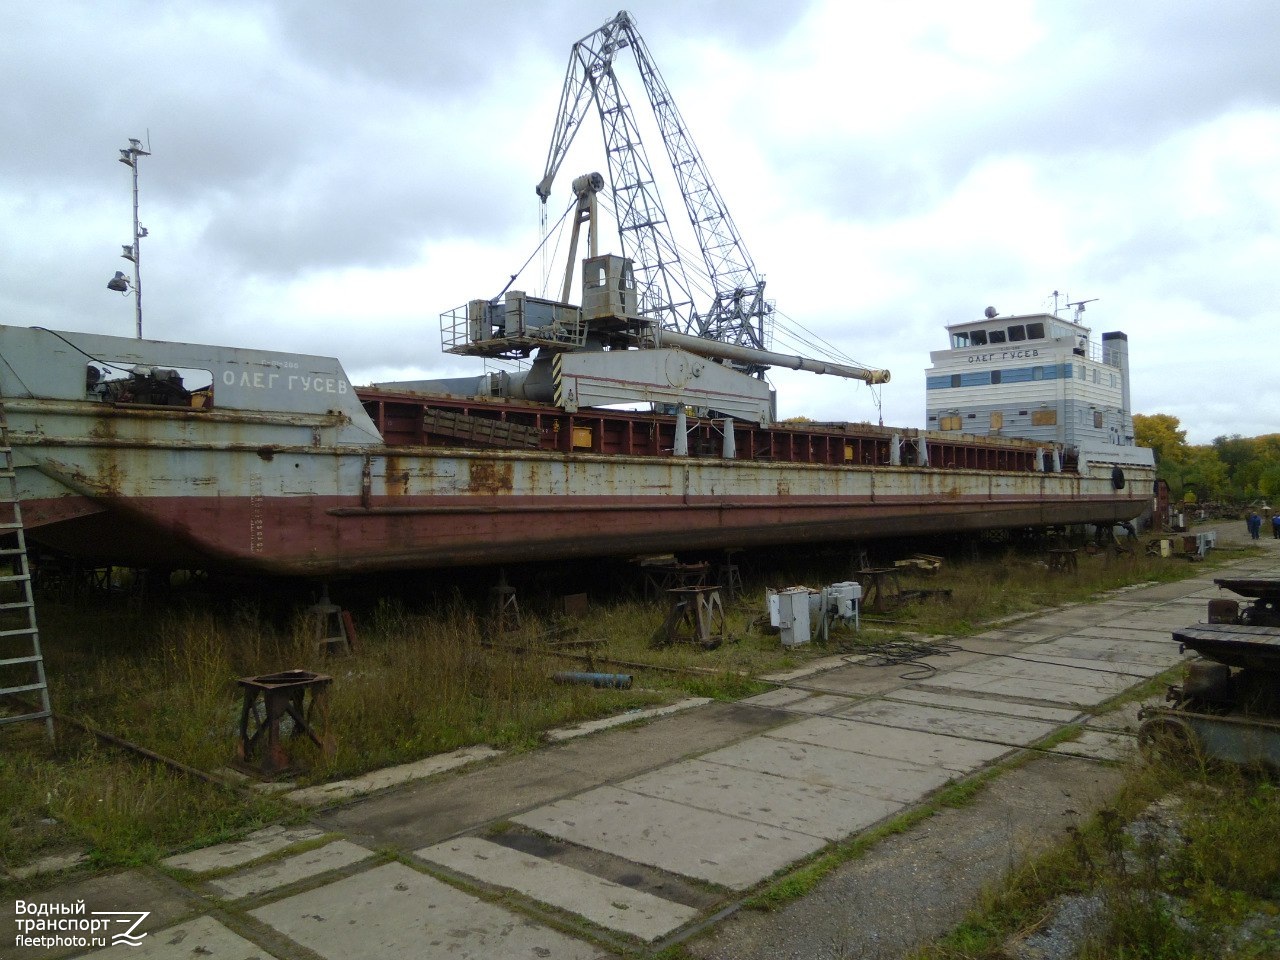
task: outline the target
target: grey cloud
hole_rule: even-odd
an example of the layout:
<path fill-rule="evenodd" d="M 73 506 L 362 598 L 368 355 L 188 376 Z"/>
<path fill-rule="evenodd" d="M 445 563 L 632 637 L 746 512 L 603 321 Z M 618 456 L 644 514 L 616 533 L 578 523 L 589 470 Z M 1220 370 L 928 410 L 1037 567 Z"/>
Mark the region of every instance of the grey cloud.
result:
<path fill-rule="evenodd" d="M 345 3 L 285 0 L 275 7 L 282 42 L 302 59 L 353 75 L 379 78 L 397 85 L 439 91 L 450 97 L 462 97 L 500 75 L 516 56 L 547 57 L 566 65 L 571 44 L 604 24 L 618 9 L 576 0 L 482 0 L 476 3 L 387 0 L 357 8 Z M 701 42 L 718 41 L 730 47 L 756 51 L 775 42 L 778 34 L 801 18 L 809 3 L 777 3 L 772 0 L 705 0 L 689 3 L 658 0 L 629 7 L 645 40 L 659 52 L 663 41 L 682 36 L 696 36 Z"/>
<path fill-rule="evenodd" d="M 836 186 L 828 200 L 839 214 L 874 220 L 890 219 L 927 209 L 938 197 L 948 195 L 974 167 L 988 157 L 1015 154 L 1065 164 L 1100 153 L 1143 149 L 1177 131 L 1236 110 L 1280 105 L 1280 60 L 1274 53 L 1274 38 L 1280 35 L 1280 6 L 1263 3 L 1177 5 L 1146 3 L 1101 3 L 1040 5 L 1050 40 L 1030 58 L 1005 70 L 1005 86 L 992 99 L 960 104 L 946 100 L 899 135 L 858 140 L 817 135 L 806 143 L 779 143 L 772 149 L 780 164 L 809 171 L 808 176 Z M 857 110 L 857 99 L 844 90 L 819 90 L 812 95 L 831 98 L 833 110 Z"/>
<path fill-rule="evenodd" d="M 24 78 L 24 96 L 0 102 L 0 121 L 11 129 L 43 132 L 26 138 L 26 149 L 0 154 L 0 173 L 24 188 L 111 195 L 121 190 L 126 174 L 111 162 L 119 145 L 151 128 L 154 157 L 142 160 L 142 220 L 156 227 L 164 210 L 207 210 L 210 218 L 202 239 L 244 270 L 291 275 L 315 266 L 404 264 L 429 237 L 493 235 L 522 208 L 546 142 L 524 143 L 497 120 L 523 101 L 544 106 L 548 138 L 560 79 L 571 41 L 595 28 L 607 17 L 583 2 L 453 4 L 381 3 L 358 9 L 341 3 L 230 4 L 176 8 L 145 1 L 121 6 L 108 18 L 57 0 L 27 14 L 3 41 L 11 79 Z M 727 3 L 691 4 L 673 19 L 665 2 L 636 13 L 658 31 L 700 31 L 714 23 L 730 43 L 767 43 L 773 29 L 800 16 L 800 7 L 780 12 L 768 3 L 730 13 Z M 531 63 L 545 79 L 546 90 L 532 91 L 511 83 L 510 75 L 524 77 Z M 511 178 L 512 151 L 523 151 L 527 182 Z"/>

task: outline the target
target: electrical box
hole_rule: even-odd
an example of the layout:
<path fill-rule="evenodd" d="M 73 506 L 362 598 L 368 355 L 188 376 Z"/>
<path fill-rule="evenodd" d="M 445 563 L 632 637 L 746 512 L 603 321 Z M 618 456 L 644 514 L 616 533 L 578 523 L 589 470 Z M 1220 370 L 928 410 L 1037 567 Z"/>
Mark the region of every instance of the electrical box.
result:
<path fill-rule="evenodd" d="M 771 623 L 774 621 L 773 608 L 775 600 L 777 609 L 776 624 L 780 631 L 783 647 L 792 647 L 811 642 L 810 609 L 810 590 L 805 587 L 792 587 L 770 595 Z"/>
<path fill-rule="evenodd" d="M 593 445 L 593 436 L 592 429 L 588 427 L 575 426 L 572 430 L 572 444 L 574 449 L 591 449 Z"/>
<path fill-rule="evenodd" d="M 856 616 L 862 593 L 861 585 L 855 581 L 833 583 L 828 588 L 828 595 L 833 599 L 835 608 L 835 615 L 842 619 L 852 619 Z"/>

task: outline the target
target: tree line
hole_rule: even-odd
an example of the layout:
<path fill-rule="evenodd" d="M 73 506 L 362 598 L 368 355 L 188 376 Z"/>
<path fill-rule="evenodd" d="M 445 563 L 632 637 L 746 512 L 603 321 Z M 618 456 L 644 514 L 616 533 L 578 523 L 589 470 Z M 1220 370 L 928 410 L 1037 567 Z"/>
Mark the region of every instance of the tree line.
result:
<path fill-rule="evenodd" d="M 1135 442 L 1155 450 L 1157 475 L 1168 483 L 1171 496 L 1176 500 L 1215 500 L 1246 504 L 1260 499 L 1274 505 L 1280 498 L 1280 434 L 1270 434 L 1256 437 L 1218 436 L 1208 445 L 1187 444 L 1186 433 L 1177 417 L 1164 414 L 1145 415 L 1134 414 Z"/>

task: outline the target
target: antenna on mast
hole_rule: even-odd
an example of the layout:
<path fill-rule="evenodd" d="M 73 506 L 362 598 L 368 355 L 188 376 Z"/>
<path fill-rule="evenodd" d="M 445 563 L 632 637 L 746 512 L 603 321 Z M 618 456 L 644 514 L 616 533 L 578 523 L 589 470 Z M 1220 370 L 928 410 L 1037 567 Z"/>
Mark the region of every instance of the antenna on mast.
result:
<path fill-rule="evenodd" d="M 1097 302 L 1099 298 L 1093 298 L 1070 303 L 1066 303 L 1068 307 L 1075 307 L 1074 321 L 1079 323 L 1084 312 L 1086 303 Z"/>

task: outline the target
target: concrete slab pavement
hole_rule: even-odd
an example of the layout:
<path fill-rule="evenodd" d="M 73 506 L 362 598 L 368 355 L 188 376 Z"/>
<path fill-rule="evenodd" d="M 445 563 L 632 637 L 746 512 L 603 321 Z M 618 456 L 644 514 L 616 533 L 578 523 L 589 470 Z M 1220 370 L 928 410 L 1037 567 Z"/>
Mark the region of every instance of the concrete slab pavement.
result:
<path fill-rule="evenodd" d="M 828 746 L 805 743 L 766 735 L 705 755 L 705 760 L 819 786 L 840 789 L 878 799 L 904 804 L 918 799 L 954 778 L 955 773 L 944 768 L 899 758 L 882 758 Z"/>
<path fill-rule="evenodd" d="M 468 894 L 397 862 L 252 910 L 251 916 L 327 960 L 438 960 L 488 960 L 492 958 L 588 960 L 609 956 L 607 952 Z"/>
<path fill-rule="evenodd" d="M 374 849 L 387 844 L 411 851 L 450 838 L 498 819 L 602 784 L 614 782 L 747 737 L 791 720 L 786 713 L 738 704 L 716 703 L 655 720 L 641 727 L 628 727 L 561 743 L 528 754 L 502 758 L 442 780 L 412 785 L 322 814 L 316 821 Z"/>
<path fill-rule="evenodd" d="M 924 703 L 918 704 L 884 700 L 854 705 L 840 715 L 891 727 L 898 727 L 953 737 L 963 737 L 1011 746 L 1026 746 L 1053 733 L 1061 724 L 1024 717 L 980 713 Z"/>
<path fill-rule="evenodd" d="M 416 780 L 428 778 L 454 769 L 499 756 L 501 752 L 485 746 L 476 746 L 453 751 L 414 762 L 376 771 L 357 777 L 294 790 L 289 793 L 289 799 L 305 806 L 318 807 L 396 786 Z"/>
<path fill-rule="evenodd" d="M 1133 735 L 1111 730 L 1097 729 L 1086 729 L 1077 738 L 1054 745 L 1051 751 L 1059 754 L 1100 760 L 1117 761 L 1128 759 L 1137 753 L 1137 742 Z"/>
<path fill-rule="evenodd" d="M 512 890 L 552 906 L 577 914 L 602 927 L 628 934 L 650 943 L 697 918 L 700 911 L 592 875 L 583 871 L 514 850 L 477 837 L 463 837 L 417 851 L 416 855 L 422 859 L 491 885 Z"/>
<path fill-rule="evenodd" d="M 946 690 L 998 696 L 1017 697 L 1051 703 L 1058 703 L 1076 706 L 1091 706 L 1101 703 L 1126 689 L 1130 685 L 1122 677 L 1108 680 L 1099 679 L 1089 683 L 1073 682 L 1022 675 L 1018 676 L 986 670 L 982 672 L 954 671 L 942 676 L 921 681 L 921 687 L 938 687 Z"/>
<path fill-rule="evenodd" d="M 836 840 L 896 812 L 901 804 L 860 795 L 829 786 L 809 783 L 702 759 L 695 759 L 627 781 L 624 788 L 632 792 L 828 840 Z"/>
<path fill-rule="evenodd" d="M 372 851 L 343 840 L 337 840 L 321 847 L 278 860 L 274 860 L 243 872 L 209 881 L 209 885 L 225 896 L 236 899 L 258 896 L 333 871 L 344 869 L 372 856 Z"/>
<path fill-rule="evenodd" d="M 1082 716 L 1081 711 L 1075 708 L 1026 703 L 992 697 L 948 693 L 936 690 L 907 688 L 893 693 L 885 698 L 886 701 L 956 709 L 962 711 L 1045 721 L 1055 726 L 1071 723 Z"/>
<path fill-rule="evenodd" d="M 193 915 L 203 908 L 198 901 L 167 880 L 139 870 L 105 874 L 62 886 L 46 892 L 18 898 L 29 904 L 72 907 L 83 902 L 86 917 L 98 912 L 131 911 L 149 911 L 144 930 L 163 928 Z M 52 947 L 18 945 L 16 935 L 21 931 L 17 924 L 17 900 L 0 900 L 0 955 L 9 960 L 54 960 L 84 951 L 73 944 Z M 27 907 L 23 916 L 31 918 L 31 908 Z"/>
<path fill-rule="evenodd" d="M 793 861 L 804 858 L 827 844 L 823 839 L 632 792 L 607 785 L 513 818 L 515 822 L 561 839 L 736 890 L 748 889 Z"/>
<path fill-rule="evenodd" d="M 180 958 L 199 958 L 203 960 L 262 960 L 264 955 L 261 947 L 232 931 L 213 917 L 201 916 L 148 934 L 138 946 L 116 948 L 122 950 L 127 949 L 130 960 L 176 960 Z M 100 956 L 100 954 L 81 954 L 85 957 Z"/>
<path fill-rule="evenodd" d="M 240 867 L 255 860 L 278 853 L 299 844 L 315 840 L 323 835 L 323 831 L 311 826 L 295 827 L 271 826 L 260 830 L 237 842 L 218 845 L 169 857 L 161 862 L 165 867 L 201 874 Z"/>
<path fill-rule="evenodd" d="M 1105 664 L 1129 665 L 1138 676 L 1150 676 L 1152 671 L 1139 668 L 1155 668 L 1155 672 L 1161 672 L 1183 659 L 1175 647 L 1166 644 L 1158 648 L 1144 649 L 1132 640 L 1112 637 L 1095 637 L 1074 636 L 1058 638 L 1039 645 L 1034 649 L 1037 656 L 1058 660 L 1075 661 L 1096 666 Z"/>
<path fill-rule="evenodd" d="M 1010 752 L 1006 746 L 958 737 L 946 736 L 861 722 L 852 719 L 821 717 L 779 728 L 771 733 L 771 737 L 833 748 L 884 759 L 906 758 L 918 764 L 935 765 L 958 774 L 968 773 Z"/>

